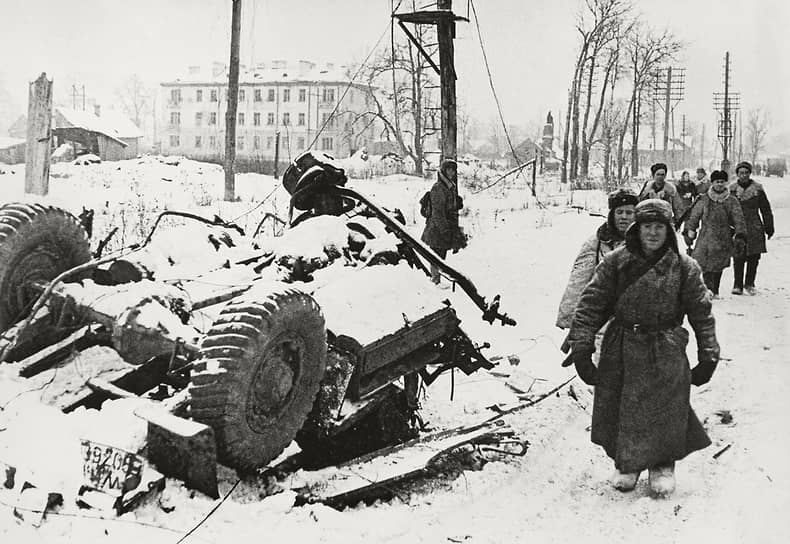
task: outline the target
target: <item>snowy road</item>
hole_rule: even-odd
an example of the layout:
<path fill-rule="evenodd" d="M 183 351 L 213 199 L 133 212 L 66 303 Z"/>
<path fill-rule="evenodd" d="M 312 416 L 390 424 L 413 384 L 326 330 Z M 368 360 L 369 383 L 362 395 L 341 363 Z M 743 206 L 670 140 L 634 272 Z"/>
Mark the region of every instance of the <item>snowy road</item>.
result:
<path fill-rule="evenodd" d="M 591 391 L 575 379 L 572 384 L 575 400 L 566 389 L 531 408 L 509 417 L 510 424 L 532 443 L 526 457 L 501 459 L 452 478 L 423 479 L 399 489 L 395 500 L 338 511 L 319 505 L 292 508 L 293 496 L 286 492 L 260 500 L 261 487 L 243 483 L 186 542 L 320 542 L 349 544 L 357 542 L 695 542 L 790 542 L 790 469 L 788 465 L 790 396 L 790 273 L 790 181 L 763 180 L 775 211 L 777 232 L 760 264 L 757 297 L 725 295 L 714 306 L 723 359 L 711 383 L 692 392 L 692 403 L 715 443 L 678 464 L 676 493 L 666 501 L 649 498 L 644 479 L 633 493 L 622 494 L 610 488 L 607 481 L 613 468 L 603 452 L 589 441 Z M 472 339 L 492 342 L 491 355 L 503 356 L 500 368 L 512 372 L 511 381 L 547 390 L 571 376 L 570 370 L 559 368 L 562 333 L 553 327 L 557 304 L 577 249 L 602 219 L 551 208 L 546 212 L 516 208 L 475 224 L 473 213 L 466 224 L 474 237 L 468 249 L 449 260 L 470 275 L 485 295 L 502 292 L 502 309 L 520 321 L 516 328 L 492 327 L 479 321 L 479 312 L 458 293 L 447 292 Z M 114 521 L 50 515 L 39 530 L 17 521 L 7 507 L 0 509 L 1 542 L 176 542 L 217 504 L 169 480 L 162 498 Z M 501 378 L 479 372 L 467 378 L 456 375 L 454 401 L 450 401 L 450 378 L 442 378 L 430 389 L 424 403 L 426 419 L 438 428 L 478 421 L 492 415 L 485 407 L 495 402 L 512 403 L 517 399 Z M 370 186 L 388 202 L 398 186 Z M 234 475 L 224 474 L 220 492 L 228 491 Z M 716 412 L 729 411 L 733 420 L 726 424 Z M 726 270 L 722 287 L 731 285 L 732 271 Z M 518 357 L 518 366 L 508 366 L 507 355 Z M 409 199 L 419 194 L 419 188 L 410 190 Z M 729 446 L 717 459 L 712 456 Z"/>

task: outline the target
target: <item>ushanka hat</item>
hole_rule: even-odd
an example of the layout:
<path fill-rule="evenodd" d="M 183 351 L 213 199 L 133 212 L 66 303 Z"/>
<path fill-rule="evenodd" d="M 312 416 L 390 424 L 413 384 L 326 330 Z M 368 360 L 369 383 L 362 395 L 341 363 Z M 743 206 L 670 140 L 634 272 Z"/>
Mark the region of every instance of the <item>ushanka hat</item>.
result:
<path fill-rule="evenodd" d="M 742 161 L 737 164 L 735 171 L 737 173 L 739 169 L 743 168 L 747 169 L 749 173 L 752 173 L 753 168 L 752 167 L 751 163 L 747 161 Z"/>
<path fill-rule="evenodd" d="M 665 173 L 668 171 L 667 165 L 664 163 L 656 163 L 651 166 L 651 175 L 655 175 L 658 170 L 663 169 Z"/>
<path fill-rule="evenodd" d="M 672 216 L 672 209 L 669 203 L 660 199 L 648 199 L 639 203 L 635 209 L 635 223 L 639 224 L 651 222 L 660 222 L 671 226 Z"/>
<path fill-rule="evenodd" d="M 624 205 L 632 205 L 636 206 L 638 203 L 638 197 L 635 192 L 629 189 L 622 188 L 611 192 L 608 195 L 608 208 L 611 210 Z"/>
<path fill-rule="evenodd" d="M 711 182 L 714 182 L 719 180 L 728 181 L 728 174 L 726 171 L 718 170 L 714 170 L 711 174 L 710 178 Z"/>

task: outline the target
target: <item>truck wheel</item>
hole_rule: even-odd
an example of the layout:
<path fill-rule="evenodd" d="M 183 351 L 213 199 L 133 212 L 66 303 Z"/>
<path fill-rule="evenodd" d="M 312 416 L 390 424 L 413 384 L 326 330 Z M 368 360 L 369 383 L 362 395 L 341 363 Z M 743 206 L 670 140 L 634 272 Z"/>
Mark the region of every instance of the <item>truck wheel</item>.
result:
<path fill-rule="evenodd" d="M 38 204 L 13 203 L 0 206 L 0 330 L 4 330 L 23 317 L 37 297 L 37 293 L 27 286 L 34 281 L 50 281 L 64 271 L 89 261 L 91 257 L 87 234 L 77 219 L 70 213 L 60 208 Z"/>
<path fill-rule="evenodd" d="M 295 290 L 288 290 L 282 293 L 271 294 L 262 302 L 242 298 L 227 305 L 202 341 L 198 362 L 194 365 L 189 389 L 192 419 L 210 425 L 215 431 L 219 460 L 231 467 L 246 471 L 251 471 L 275 459 L 294 438 L 311 410 L 325 370 L 327 345 L 325 323 L 320 307 L 310 296 Z"/>

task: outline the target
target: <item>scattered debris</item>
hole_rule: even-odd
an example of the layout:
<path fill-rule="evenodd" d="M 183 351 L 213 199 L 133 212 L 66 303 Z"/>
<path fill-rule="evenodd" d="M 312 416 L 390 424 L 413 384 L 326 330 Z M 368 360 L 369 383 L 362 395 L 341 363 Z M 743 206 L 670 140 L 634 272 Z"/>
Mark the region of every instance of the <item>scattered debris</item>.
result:
<path fill-rule="evenodd" d="M 720 410 L 715 412 L 715 415 L 719 416 L 721 424 L 729 424 L 733 422 L 733 416 L 729 410 Z"/>
<path fill-rule="evenodd" d="M 729 444 L 717 452 L 713 455 L 713 459 L 717 459 L 722 455 L 728 450 L 730 449 L 732 444 Z"/>

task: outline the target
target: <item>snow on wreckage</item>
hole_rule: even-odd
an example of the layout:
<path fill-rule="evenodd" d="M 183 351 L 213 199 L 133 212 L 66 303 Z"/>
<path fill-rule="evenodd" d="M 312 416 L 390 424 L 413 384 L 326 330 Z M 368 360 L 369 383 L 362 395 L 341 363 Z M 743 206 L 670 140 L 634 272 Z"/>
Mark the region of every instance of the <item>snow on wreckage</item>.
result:
<path fill-rule="evenodd" d="M 421 381 L 428 386 L 440 373 L 457 367 L 466 373 L 493 366 L 460 327 L 460 320 L 440 290 L 428 280 L 428 264 L 436 265 L 468 294 L 488 322 L 516 323 L 499 310 L 499 296 L 487 303 L 471 281 L 413 238 L 395 217 L 345 185 L 345 174 L 327 155 L 307 153 L 297 158 L 284 175 L 284 184 L 291 196 L 290 227 L 278 238 L 249 237 L 235 224 L 172 212 L 196 220 L 170 230 L 155 227 L 145 241 L 108 256 L 92 258 L 87 235 L 77 219 L 62 209 L 36 204 L 6 204 L 0 208 L 0 331 L 0 407 L 0 463 L 6 467 L 6 487 L 34 500 L 42 511 L 53 497 L 126 509 L 165 483 L 160 471 L 217 498 L 217 462 L 243 472 L 255 471 L 273 462 L 294 439 L 301 448 L 301 465 L 318 466 L 345 460 L 399 443 L 419 449 L 418 393 Z M 52 429 L 53 451 L 62 451 L 71 474 L 54 474 L 28 432 L 28 411 Z M 433 437 L 432 456 L 463 443 L 503 433 L 500 424 Z M 419 467 L 390 470 L 390 481 L 414 473 Z M 45 390 L 39 401 L 23 394 L 32 390 Z M 388 455 L 403 453 L 402 447 L 382 450 Z M 357 489 L 346 484 L 341 493 L 345 497 Z M 332 499 L 308 493 L 304 500 Z"/>

